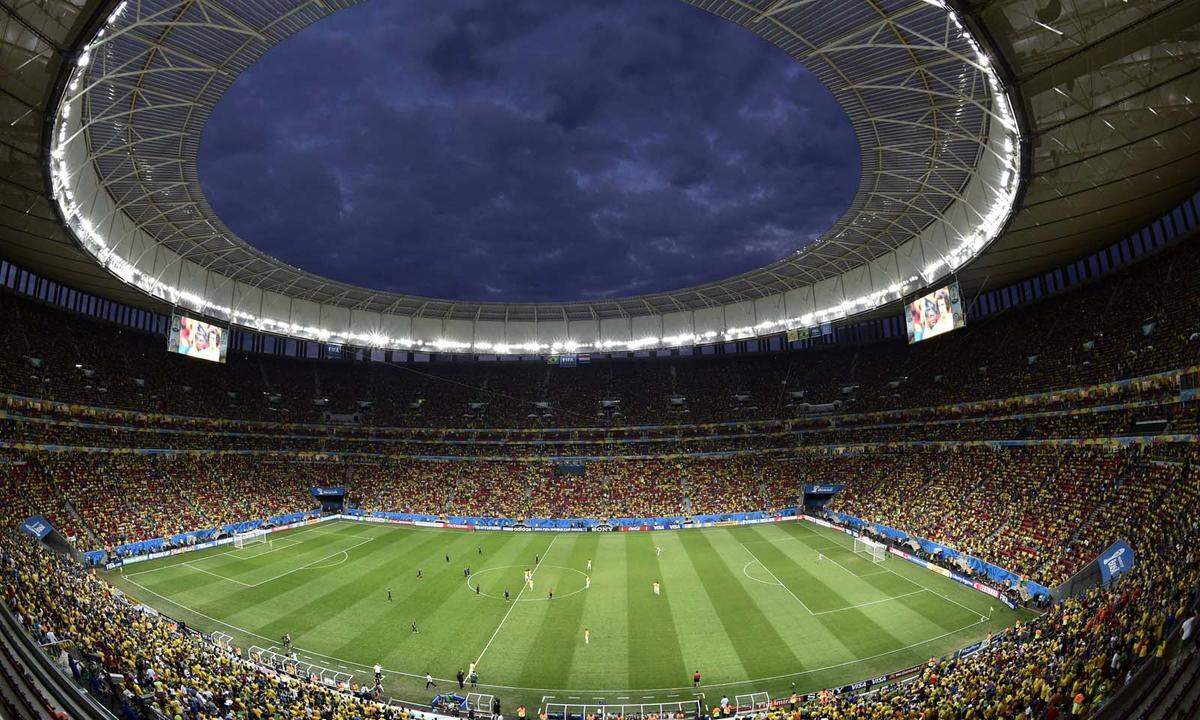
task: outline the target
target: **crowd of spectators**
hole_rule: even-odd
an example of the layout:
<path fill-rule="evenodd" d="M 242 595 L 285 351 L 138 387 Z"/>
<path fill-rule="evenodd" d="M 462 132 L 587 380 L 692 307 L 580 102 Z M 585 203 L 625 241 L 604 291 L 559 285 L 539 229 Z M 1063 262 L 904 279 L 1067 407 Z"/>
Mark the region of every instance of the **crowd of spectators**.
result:
<path fill-rule="evenodd" d="M 435 427 L 556 427 L 749 420 L 798 416 L 808 404 L 836 402 L 845 410 L 864 411 L 955 403 L 1108 382 L 1194 364 L 1200 337 L 1200 246 L 1184 243 L 1113 276 L 1026 307 L 984 318 L 949 336 L 909 346 L 901 339 L 860 346 L 824 346 L 796 352 L 602 359 L 567 369 L 531 362 L 392 362 L 305 360 L 232 352 L 228 364 L 200 363 L 165 352 L 164 338 L 75 316 L 6 294 L 0 296 L 0 311 L 10 322 L 0 354 L 0 389 L 23 395 L 95 405 L 202 416 L 309 422 L 333 413 L 358 417 L 363 424 Z M 601 400 L 620 401 L 606 409 Z"/>
<path fill-rule="evenodd" d="M 111 586 L 67 558 L 17 533 L 10 522 L 0 531 L 0 568 L 3 572 L 2 598 L 34 638 L 57 649 L 59 660 L 78 682 L 123 718 L 195 720 L 202 718 L 254 718 L 352 720 L 373 718 L 407 720 L 411 711 L 384 705 L 371 698 L 370 690 L 351 686 L 341 689 L 263 669 L 170 619 L 131 603 Z"/>
<path fill-rule="evenodd" d="M 848 452 L 800 451 L 790 453 L 595 461 L 584 463 L 402 459 L 319 459 L 284 453 L 244 454 L 194 453 L 169 454 L 12 452 L 0 462 L 0 487 L 19 499 L 20 515 L 43 515 L 84 549 L 111 548 L 133 542 L 314 509 L 310 486 L 343 485 L 349 505 L 368 511 L 502 518 L 644 518 L 774 510 L 794 506 L 806 485 L 843 485 L 829 509 L 936 541 L 1047 586 L 1058 585 L 1128 529 L 1112 525 L 1113 508 L 1145 510 L 1173 484 L 1192 455 L 1163 444 L 1149 451 L 1074 444 L 1010 447 L 948 444 L 878 448 Z"/>
<path fill-rule="evenodd" d="M 1194 548 L 1200 529 L 1200 457 L 1188 443 L 1123 448 L 1103 443 L 1062 442 L 1013 447 L 982 446 L 977 440 L 1099 439 L 1138 434 L 1196 433 L 1197 402 L 1183 402 L 1178 375 L 1118 387 L 1110 382 L 1193 366 L 1200 348 L 1200 246 L 1189 242 L 1105 280 L 977 323 L 944 338 L 908 346 L 902 340 L 792 352 L 605 359 L 571 369 L 530 362 L 413 362 L 321 361 L 232 353 L 228 365 L 195 362 L 165 352 L 164 338 L 82 318 L 0 292 L 7 341 L 0 347 L 0 438 L 0 563 L 3 598 L 37 639 L 67 639 L 65 661 L 78 679 L 129 717 L 200 717 L 381 718 L 404 714 L 356 694 L 265 672 L 166 618 L 145 613 L 76 565 L 10 530 L 25 517 L 41 514 L 78 547 L 99 548 L 313 509 L 309 486 L 344 485 L 351 503 L 365 510 L 493 517 L 656 517 L 775 509 L 794 505 L 805 484 L 844 485 L 831 509 L 939 542 L 1048 586 L 1063 583 L 1117 538 L 1133 545 L 1139 565 L 1122 583 L 1056 604 L 1043 616 L 989 640 L 984 650 L 961 660 L 932 660 L 915 683 L 864 700 L 832 695 L 796 704 L 773 719 L 948 720 L 1087 718 L 1145 658 L 1161 652 L 1168 632 L 1194 607 L 1200 561 Z M 32 445 L 88 447 L 102 452 L 50 452 Z M 600 457 L 578 465 L 551 459 L 571 456 Z M 329 413 L 357 420 L 328 425 Z"/>
<path fill-rule="evenodd" d="M 1135 670 L 1150 658 L 1164 656 L 1171 631 L 1197 612 L 1200 590 L 1200 558 L 1195 545 L 1200 536 L 1200 474 L 1191 464 L 1176 469 L 1179 482 L 1152 481 L 1155 511 L 1145 515 L 1145 502 L 1131 501 L 1109 509 L 1111 527 L 1121 527 L 1136 554 L 1138 565 L 1116 585 L 1094 588 L 1052 606 L 1044 615 L 989 639 L 981 650 L 964 658 L 931 659 L 914 682 L 865 697 L 824 693 L 814 700 L 796 699 L 781 709 L 763 714 L 766 720 L 958 720 L 1015 718 L 1043 720 L 1091 718 L 1132 676 Z M 1142 463 L 1129 481 L 1140 484 Z"/>
<path fill-rule="evenodd" d="M 172 423 L 155 424 L 148 417 L 94 418 L 79 409 L 13 412 L 0 418 L 0 435 L 16 444 L 185 450 L 333 452 L 349 455 L 395 457 L 527 458 L 536 456 L 623 458 L 778 450 L 804 446 L 875 443 L 1110 437 L 1143 434 L 1175 434 L 1195 432 L 1198 416 L 1192 404 L 1181 402 L 1177 389 L 1174 397 L 1162 397 L 1160 393 L 1134 394 L 1117 403 L 1074 409 L 993 409 L 993 414 L 936 418 L 924 413 L 882 419 L 871 414 L 851 414 L 806 420 L 784 420 L 754 424 L 682 425 L 661 429 L 620 429 L 594 433 L 581 431 L 525 431 L 515 434 L 476 431 L 431 433 L 403 430 L 360 428 L 354 433 L 326 426 L 257 427 L 236 429 L 177 427 Z"/>
<path fill-rule="evenodd" d="M 1017 448 L 967 447 L 950 450 L 907 449 L 901 453 L 872 453 L 824 461 L 821 476 L 844 482 L 847 488 L 834 499 L 830 509 L 932 540 L 1004 568 L 1043 585 L 1054 586 L 1066 580 L 1112 542 L 1130 535 L 1132 529 L 1113 520 L 1117 518 L 1136 518 L 1172 487 L 1196 453 L 1183 451 L 1184 462 L 1147 459 L 1147 450 L 1068 445 Z"/>
<path fill-rule="evenodd" d="M 0 465 L 0 487 L 6 491 L 4 498 L 18 498 L 22 505 L 13 517 L 45 516 L 57 530 L 84 550 L 108 548 L 134 542 L 310 509 L 316 504 L 307 488 L 323 483 L 329 463 L 321 465 L 294 460 L 283 462 L 249 456 L 201 455 L 151 455 L 99 452 L 95 453 L 18 453 Z"/>
<path fill-rule="evenodd" d="M 0 466 L 0 487 L 19 499 L 20 516 L 43 515 L 66 536 L 85 549 L 111 548 L 128 543 L 310 510 L 317 504 L 308 488 L 340 484 L 347 489 L 347 503 L 362 510 L 448 516 L 496 517 L 512 519 L 578 517 L 601 518 L 656 517 L 775 509 L 795 504 L 801 467 L 790 459 L 746 456 L 593 462 L 571 471 L 552 462 L 500 462 L 385 460 L 376 462 L 312 460 L 286 455 L 79 453 L 34 453 L 16 453 Z"/>
<path fill-rule="evenodd" d="M 1175 467 L 1141 456 L 1128 459 L 1126 479 L 1105 516 L 1113 528 L 1121 528 L 1137 554 L 1138 564 L 1118 585 L 1093 589 L 1053 606 L 1043 615 L 990 638 L 978 652 L 960 659 L 932 659 L 914 682 L 864 697 L 823 693 L 815 699 L 796 698 L 793 704 L 771 713 L 771 720 L 814 718 L 829 720 L 943 720 L 977 718 L 1089 718 L 1147 658 L 1163 654 L 1170 631 L 1194 611 L 1200 580 L 1200 558 L 1195 547 L 1200 534 L 1200 478 L 1190 462 Z M 286 676 L 257 666 L 178 623 L 133 604 L 97 577 L 11 528 L 15 520 L 7 511 L 0 535 L 0 573 L 3 598 L 34 638 L 58 648 L 59 660 L 82 683 L 128 718 L 166 717 L 193 720 L 206 717 L 343 718 L 393 718 L 410 712 L 376 702 L 368 688 L 338 688 Z M 1148 476 L 1154 467 L 1174 470 L 1154 479 Z M 1123 491 L 1132 485 L 1153 487 L 1152 491 Z"/>

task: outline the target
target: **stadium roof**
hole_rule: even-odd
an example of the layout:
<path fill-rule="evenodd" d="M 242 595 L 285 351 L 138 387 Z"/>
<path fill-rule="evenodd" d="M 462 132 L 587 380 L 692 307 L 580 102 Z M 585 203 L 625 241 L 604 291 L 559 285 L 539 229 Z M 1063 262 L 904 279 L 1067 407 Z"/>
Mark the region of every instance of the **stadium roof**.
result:
<path fill-rule="evenodd" d="M 0 124 L 5 163 L 0 241 L 5 255 L 52 277 L 126 302 L 163 309 L 152 297 L 254 327 L 295 335 L 418 347 L 539 349 L 567 339 L 584 347 L 634 347 L 642 337 L 664 344 L 758 334 L 868 311 L 957 271 L 967 288 L 1016 280 L 1105 244 L 1168 208 L 1200 184 L 1195 144 L 1198 2 L 1008 1 L 953 3 L 950 9 L 938 0 L 684 0 L 757 33 L 800 61 L 833 92 L 851 120 L 863 152 L 861 187 L 845 215 L 814 244 L 770 266 L 708 285 L 611 301 L 531 304 L 455 302 L 372 291 L 302 272 L 256 250 L 227 229 L 203 198 L 195 167 L 201 129 L 213 107 L 238 74 L 280 40 L 353 1 L 287 0 L 100 2 L 41 0 L 0 10 L 5 36 L 0 102 L 8 122 Z"/>

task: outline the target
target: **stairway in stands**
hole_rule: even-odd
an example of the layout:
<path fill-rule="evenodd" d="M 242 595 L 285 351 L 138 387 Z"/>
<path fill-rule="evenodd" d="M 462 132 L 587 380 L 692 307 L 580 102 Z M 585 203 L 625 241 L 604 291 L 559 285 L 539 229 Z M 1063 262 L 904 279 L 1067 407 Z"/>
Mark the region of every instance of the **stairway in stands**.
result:
<path fill-rule="evenodd" d="M 1143 693 L 1140 702 L 1128 716 L 1134 720 L 1173 720 L 1186 719 L 1191 720 L 1200 716 L 1200 653 L 1193 647 L 1189 652 L 1178 657 L 1175 662 L 1159 670 L 1158 675 Z"/>
<path fill-rule="evenodd" d="M 105 547 L 105 543 L 94 533 L 72 503 L 64 496 L 60 494 L 59 499 L 64 510 L 72 517 L 74 526 L 80 528 L 87 537 L 88 541 L 87 547 L 76 547 L 76 549 L 82 552 Z"/>

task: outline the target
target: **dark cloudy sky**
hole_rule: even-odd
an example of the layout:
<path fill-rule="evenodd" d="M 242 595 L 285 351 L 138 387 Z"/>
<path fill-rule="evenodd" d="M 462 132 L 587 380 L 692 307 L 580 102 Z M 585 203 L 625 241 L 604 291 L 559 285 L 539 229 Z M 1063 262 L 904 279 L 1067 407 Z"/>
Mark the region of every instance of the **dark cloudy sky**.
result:
<path fill-rule="evenodd" d="M 821 234 L 848 205 L 858 185 L 858 150 L 848 122 L 828 92 L 796 63 L 743 29 L 675 0 L 372 0 L 314 25 L 275 49 L 238 79 L 207 124 L 200 152 L 201 181 L 214 209 L 236 233 L 275 257 L 328 277 L 388 290 L 460 299 L 521 301 L 591 299 L 678 288 L 734 274 L 776 260 Z"/>

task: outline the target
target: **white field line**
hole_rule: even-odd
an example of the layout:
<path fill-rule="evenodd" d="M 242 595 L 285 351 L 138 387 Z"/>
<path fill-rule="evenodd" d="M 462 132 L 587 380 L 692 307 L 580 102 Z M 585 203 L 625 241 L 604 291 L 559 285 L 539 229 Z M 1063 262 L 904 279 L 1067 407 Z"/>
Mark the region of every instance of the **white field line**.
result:
<path fill-rule="evenodd" d="M 242 581 L 219 574 L 191 564 L 190 562 L 185 562 L 180 564 L 180 565 L 199 572 L 230 582 L 235 583 L 244 587 L 252 587 L 251 585 Z"/>
<path fill-rule="evenodd" d="M 769 575 L 811 615 L 815 615 L 811 609 L 789 588 L 785 584 L 781 582 L 771 569 L 764 564 L 746 545 L 739 540 L 738 542 L 744 549 Z"/>
<path fill-rule="evenodd" d="M 223 556 L 233 552 L 237 549 L 230 546 L 230 548 L 222 551 L 193 560 L 184 559 L 178 562 L 162 565 L 146 570 L 129 573 L 122 572 L 121 575 L 127 579 L 138 576 L 156 572 L 185 565 L 192 562 Z"/>
<path fill-rule="evenodd" d="M 270 544 L 263 544 L 267 548 L 259 553 L 258 548 L 251 548 L 251 554 L 240 555 L 235 551 L 228 556 L 240 560 L 249 560 L 264 556 L 276 551 L 293 547 L 302 544 L 304 540 L 295 540 L 291 538 L 280 538 L 276 540 L 271 539 Z M 187 562 L 199 562 L 208 558 L 201 558 L 197 560 Z"/>
<path fill-rule="evenodd" d="M 987 618 L 978 611 L 966 606 L 931 588 L 906 576 L 896 572 L 887 566 L 886 560 L 883 569 L 892 574 L 905 580 L 911 584 L 924 589 L 948 602 L 961 608 L 980 618 L 980 621 L 986 621 Z M 802 525 L 799 526 L 809 532 L 821 536 L 814 531 Z M 852 549 L 842 545 L 843 548 L 852 551 Z"/>
<path fill-rule="evenodd" d="M 836 613 L 858 608 L 871 606 L 888 602 L 902 598 L 927 592 L 927 588 L 918 590 L 894 596 L 890 596 L 882 599 L 871 601 L 861 603 L 831 610 L 816 612 L 817 616 Z"/>
<path fill-rule="evenodd" d="M 760 561 L 754 560 L 747 561 L 742 570 L 744 575 L 749 579 L 772 587 L 778 583 L 775 583 L 760 579 L 753 576 L 748 572 L 749 567 L 757 563 L 761 565 Z"/>
<path fill-rule="evenodd" d="M 824 555 L 822 552 L 822 557 L 826 560 L 836 565 L 852 576 L 856 578 L 862 577 L 855 573 L 845 566 L 828 555 Z"/>
<path fill-rule="evenodd" d="M 316 568 L 323 569 L 335 567 L 345 562 L 349 558 L 348 551 L 373 540 L 375 538 L 369 538 L 354 545 L 330 554 L 299 567 L 255 583 L 249 583 L 211 571 L 196 565 L 189 561 L 177 564 L 208 575 L 249 588 L 257 587 L 270 581 L 284 577 L 298 571 L 307 569 L 329 559 L 339 555 L 343 556 L 341 560 L 333 565 Z M 252 557 L 258 557 L 267 553 L 261 553 Z M 238 558 L 242 560 L 253 558 Z"/>
<path fill-rule="evenodd" d="M 887 570 L 882 570 L 859 574 L 854 572 L 830 556 L 824 555 L 823 551 L 831 549 L 853 550 L 842 544 L 819 535 L 816 536 L 826 541 L 828 545 L 820 547 L 816 547 L 794 536 L 790 536 L 768 540 L 752 541 L 750 542 L 762 542 L 779 543 L 798 542 L 808 548 L 816 550 L 823 555 L 823 559 L 833 563 L 854 577 L 859 578 L 881 574 Z"/>
<path fill-rule="evenodd" d="M 743 544 L 747 545 L 764 544 L 790 544 L 799 540 L 793 536 L 787 536 L 779 538 L 765 538 L 745 541 Z M 845 547 L 837 542 L 826 540 L 827 546 L 818 547 L 804 543 L 809 548 L 820 551 L 825 549 L 835 547 L 840 548 Z"/>
<path fill-rule="evenodd" d="M 824 611 L 811 612 L 815 617 L 883 603 L 909 596 L 927 592 L 926 587 L 922 589 L 894 596 L 889 596 L 875 600 Z M 782 584 L 777 580 L 773 583 L 753 577 L 748 571 L 749 567 L 756 563 L 766 569 L 761 561 L 755 559 L 747 562 L 743 567 L 743 574 L 748 578 L 756 582 L 768 585 Z M 864 577 L 855 574 L 834 561 L 833 561 L 852 575 L 856 577 Z M 882 574 L 882 570 L 871 574 Z M 826 557 L 827 561 L 833 559 Z"/>
<path fill-rule="evenodd" d="M 516 597 L 491 636 L 479 654 L 475 662 L 476 668 L 480 665 L 482 659 L 512 612 L 518 604 L 525 590 L 529 584 L 524 582 Z M 540 555 L 531 572 L 531 577 L 535 576 L 537 570 L 542 562 L 549 553 L 554 543 L 560 535 L 554 534 L 550 542 L 544 551 Z"/>
<path fill-rule="evenodd" d="M 262 585 L 292 574 L 309 568 L 312 566 L 329 559 L 338 555 L 346 554 L 348 558 L 348 551 L 356 548 L 367 543 L 371 542 L 376 538 L 372 537 L 361 541 L 348 547 L 334 552 L 305 564 L 299 567 L 279 574 L 253 584 L 248 584 L 247 587 L 258 587 Z"/>
<path fill-rule="evenodd" d="M 889 656 L 929 644 L 972 628 L 985 621 L 973 622 L 960 628 L 898 648 L 867 657 L 857 658 L 832 665 L 766 677 L 705 685 L 708 688 L 731 687 L 757 684 L 782 679 L 803 676 L 841 668 Z M 278 640 L 270 638 L 199 612 L 155 592 L 134 581 L 129 581 L 151 595 L 197 616 L 246 635 L 272 643 Z M 572 693 L 599 693 L 612 694 L 629 691 L 625 689 L 568 689 L 513 686 L 479 683 L 480 687 L 514 691 Z M 370 670 L 372 666 L 306 649 L 294 645 L 293 649 L 298 652 L 303 651 L 313 656 L 335 661 L 366 670 Z M 644 689 L 645 692 L 663 693 L 673 691 L 686 691 L 694 689 L 690 686 L 654 688 Z M 386 673 L 399 676 L 423 679 L 425 675 L 384 668 Z M 435 680 L 450 683 L 453 679 L 435 677 Z"/>
<path fill-rule="evenodd" d="M 198 562 L 226 555 L 234 552 L 239 549 L 232 546 L 230 542 L 230 547 L 220 552 L 204 555 L 203 557 L 195 559 L 185 559 L 179 562 L 161 565 L 157 567 L 130 573 L 121 573 L 124 577 L 129 578 L 158 571 L 175 567 L 193 562 Z M 291 539 L 298 535 L 316 531 L 318 528 L 314 526 L 293 531 L 285 531 L 287 536 L 280 540 Z M 330 534 L 336 534 L 328 531 L 323 531 Z"/>
<path fill-rule="evenodd" d="M 337 535 L 342 537 L 368 539 L 373 539 L 379 535 L 362 535 L 351 533 L 342 533 L 337 531 L 320 528 L 314 528 L 313 531 L 318 534 Z"/>

